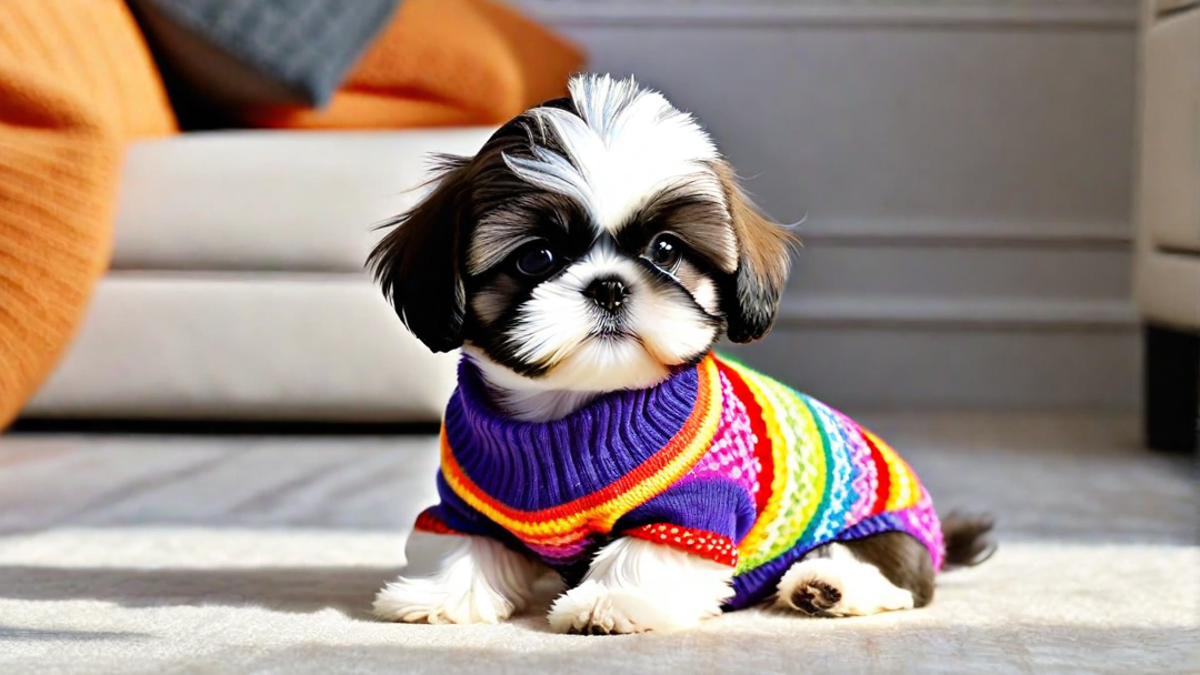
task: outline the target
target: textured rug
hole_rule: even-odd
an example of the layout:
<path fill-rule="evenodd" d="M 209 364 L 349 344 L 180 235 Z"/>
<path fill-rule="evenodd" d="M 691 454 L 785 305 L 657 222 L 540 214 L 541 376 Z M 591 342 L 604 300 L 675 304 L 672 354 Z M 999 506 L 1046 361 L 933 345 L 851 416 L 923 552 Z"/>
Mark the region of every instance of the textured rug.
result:
<path fill-rule="evenodd" d="M 7 539 L 0 551 L 0 672 L 9 673 L 344 673 L 464 673 L 775 672 L 1068 673 L 1197 673 L 1198 613 L 1200 554 L 1195 548 L 1162 546 L 1010 544 L 983 567 L 943 576 L 934 605 L 922 610 L 857 619 L 821 620 L 754 611 L 726 615 L 689 634 L 589 637 L 550 634 L 543 618 L 545 602 L 509 625 L 477 627 L 391 625 L 374 621 L 365 613 L 375 590 L 393 574 L 403 537 L 326 531 L 295 532 L 183 529 L 71 530 Z"/>
<path fill-rule="evenodd" d="M 379 623 L 367 615 L 373 593 L 401 567 L 405 524 L 428 498 L 434 445 L 427 439 L 238 439 L 6 437 L 0 440 L 0 674 L 9 675 L 68 673 L 615 673 L 1200 673 L 1200 547 L 1195 546 L 1196 502 L 1189 464 L 1147 454 L 1105 422 L 982 418 L 939 420 L 883 417 L 872 425 L 898 441 L 942 502 L 993 509 L 1001 523 L 999 553 L 983 566 L 942 576 L 933 606 L 920 610 L 856 619 L 807 619 L 755 610 L 725 615 L 690 633 L 592 638 L 551 634 L 543 617 L 548 599 L 512 622 L 496 626 L 416 626 Z"/>

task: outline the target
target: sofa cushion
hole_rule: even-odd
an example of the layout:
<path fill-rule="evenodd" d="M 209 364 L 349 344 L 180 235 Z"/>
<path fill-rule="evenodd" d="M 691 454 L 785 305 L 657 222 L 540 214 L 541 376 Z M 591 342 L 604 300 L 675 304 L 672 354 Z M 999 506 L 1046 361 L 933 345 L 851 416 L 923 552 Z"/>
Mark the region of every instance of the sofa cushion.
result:
<path fill-rule="evenodd" d="M 431 353 L 404 328 L 375 286 L 363 274 L 129 273 L 110 273 L 98 286 L 88 321 L 64 361 L 23 412 L 28 416 L 52 417 L 403 422 L 438 422 L 455 383 L 456 356 Z"/>
<path fill-rule="evenodd" d="M 1139 311 L 1143 317 L 1154 322 L 1192 331 L 1200 331 L 1200 255 L 1166 253 L 1144 246 L 1139 248 L 1135 279 L 1137 302 Z"/>
<path fill-rule="evenodd" d="M 1200 0 L 1151 0 L 1154 9 L 1154 13 L 1158 14 L 1162 14 L 1181 9 L 1185 7 L 1193 6 L 1199 4 Z"/>
<path fill-rule="evenodd" d="M 187 134 L 169 139 L 136 143 L 128 151 L 122 180 L 113 265 L 114 269 L 306 271 L 361 271 L 372 243 L 380 236 L 374 224 L 411 206 L 420 197 L 415 188 L 427 177 L 427 156 L 436 152 L 474 154 L 492 133 L 491 128 L 460 128 L 456 129 L 376 132 L 318 132 L 236 131 Z"/>
<path fill-rule="evenodd" d="M 1149 28 L 1146 34 L 1143 85 L 1140 221 L 1149 231 L 1153 245 L 1163 249 L 1200 253 L 1200 9 L 1165 18 Z"/>

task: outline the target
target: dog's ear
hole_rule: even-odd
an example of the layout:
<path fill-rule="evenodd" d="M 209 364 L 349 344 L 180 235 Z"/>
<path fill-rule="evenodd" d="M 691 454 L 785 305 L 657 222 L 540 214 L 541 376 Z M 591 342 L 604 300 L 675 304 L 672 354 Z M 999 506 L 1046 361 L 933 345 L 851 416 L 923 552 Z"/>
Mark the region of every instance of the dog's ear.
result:
<path fill-rule="evenodd" d="M 434 352 L 446 352 L 462 346 L 465 315 L 465 290 L 461 272 L 460 243 L 465 239 L 470 222 L 468 191 L 470 158 L 443 156 L 437 158 L 436 176 L 426 184 L 434 189 L 410 210 L 382 224 L 381 228 L 393 228 L 375 247 L 368 257 L 367 264 L 397 314 L 412 333 Z"/>
<path fill-rule="evenodd" d="M 715 163 L 716 173 L 722 182 L 739 251 L 738 269 L 729 275 L 722 293 L 722 309 L 726 317 L 728 338 L 737 343 L 751 342 L 764 336 L 773 325 L 790 267 L 791 248 L 797 241 L 789 231 L 765 215 L 751 200 L 739 185 L 732 167 L 723 161 Z"/>

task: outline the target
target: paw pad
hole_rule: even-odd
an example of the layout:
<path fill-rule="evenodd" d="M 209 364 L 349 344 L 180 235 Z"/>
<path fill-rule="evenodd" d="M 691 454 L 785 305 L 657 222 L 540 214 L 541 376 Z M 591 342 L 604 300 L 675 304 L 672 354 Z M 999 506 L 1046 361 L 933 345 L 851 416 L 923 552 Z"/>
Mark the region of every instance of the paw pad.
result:
<path fill-rule="evenodd" d="M 792 595 L 790 601 L 795 609 L 810 615 L 820 615 L 836 606 L 842 600 L 842 592 L 837 588 L 821 580 L 813 580 L 801 585 Z"/>

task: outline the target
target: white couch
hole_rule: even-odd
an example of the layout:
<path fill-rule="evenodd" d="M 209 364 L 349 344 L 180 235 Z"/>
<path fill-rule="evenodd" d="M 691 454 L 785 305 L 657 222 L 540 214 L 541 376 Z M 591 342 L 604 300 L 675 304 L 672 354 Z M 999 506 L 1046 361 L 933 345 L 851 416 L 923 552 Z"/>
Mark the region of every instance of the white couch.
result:
<path fill-rule="evenodd" d="M 454 381 L 454 355 L 434 356 L 408 334 L 364 271 L 364 259 L 378 235 L 372 226 L 412 204 L 430 152 L 474 153 L 490 135 L 490 128 L 361 133 L 298 133 L 246 131 L 190 134 L 131 146 L 125 163 L 112 268 L 98 288 L 85 325 L 65 360 L 23 413 L 28 417 L 134 418 L 425 422 L 438 420 Z"/>
<path fill-rule="evenodd" d="M 1138 181 L 1135 218 L 1138 235 L 1135 282 L 1138 307 L 1146 323 L 1146 420 L 1148 443 L 1159 448 L 1195 448 L 1200 384 L 1200 0 L 1144 0 L 1140 28 L 1140 73 Z"/>

